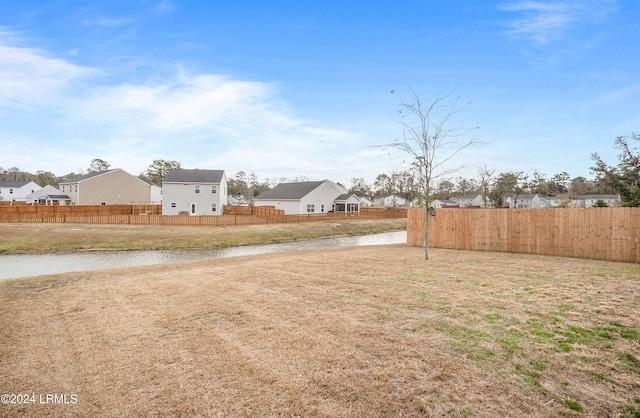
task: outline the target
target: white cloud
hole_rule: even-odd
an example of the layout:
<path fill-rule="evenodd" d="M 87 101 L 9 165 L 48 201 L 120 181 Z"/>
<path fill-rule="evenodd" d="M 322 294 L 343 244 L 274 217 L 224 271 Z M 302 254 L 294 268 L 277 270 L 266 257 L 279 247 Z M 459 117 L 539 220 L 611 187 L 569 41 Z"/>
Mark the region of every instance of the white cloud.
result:
<path fill-rule="evenodd" d="M 27 107 L 49 102 L 58 94 L 72 83 L 88 76 L 96 74 L 95 70 L 70 63 L 61 59 L 50 57 L 41 50 L 30 48 L 23 48 L 11 45 L 7 42 L 5 33 L 0 33 L 0 81 L 0 107 L 6 106 Z"/>
<path fill-rule="evenodd" d="M 545 44 L 553 40 L 563 37 L 567 31 L 577 26 L 597 22 L 609 13 L 618 9 L 616 0 L 574 0 L 565 2 L 549 1 L 520 1 L 502 4 L 499 9 L 508 12 L 512 12 L 521 16 L 508 22 L 509 29 L 508 33 L 534 40 L 540 44 Z"/>
<path fill-rule="evenodd" d="M 78 66 L 62 59 L 49 57 L 46 52 L 35 49 L 3 45 L 0 38 L 0 55 L 4 58 L 0 64 L 0 105 L 9 110 L 6 114 L 0 113 L 0 141 L 4 150 L 3 163 L 29 171 L 44 169 L 60 174 L 75 171 L 95 158 L 101 158 L 134 174 L 141 172 L 156 158 L 177 160 L 185 167 L 222 168 L 234 173 L 239 170 L 252 171 L 264 177 L 303 176 L 314 178 L 336 177 L 331 172 L 352 177 L 357 173 L 349 174 L 350 164 L 358 160 L 358 154 L 367 150 L 357 145 L 360 138 L 354 133 L 319 125 L 316 121 L 299 118 L 278 95 L 277 85 L 257 81 L 239 80 L 227 75 L 213 74 L 189 74 L 179 69 L 172 76 L 164 78 L 152 74 L 153 81 L 138 83 L 124 81 L 106 86 L 100 70 Z M 8 123 L 11 112 L 17 114 L 19 108 L 30 108 L 32 112 L 20 112 L 20 124 L 30 126 L 29 132 L 21 131 L 17 123 Z M 8 147 L 9 143 L 29 144 L 20 150 L 16 147 Z M 29 156 L 20 155 L 29 149 L 33 150 Z"/>

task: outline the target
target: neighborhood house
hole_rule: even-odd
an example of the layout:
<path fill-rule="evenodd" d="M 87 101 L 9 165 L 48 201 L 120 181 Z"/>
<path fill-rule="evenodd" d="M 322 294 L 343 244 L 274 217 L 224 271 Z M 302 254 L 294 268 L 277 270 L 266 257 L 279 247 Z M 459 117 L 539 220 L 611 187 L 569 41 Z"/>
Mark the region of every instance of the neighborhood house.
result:
<path fill-rule="evenodd" d="M 180 169 L 174 169 L 169 171 L 163 180 L 162 189 L 163 194 L 162 205 L 162 215 L 187 215 L 194 216 L 198 215 L 219 216 L 224 213 L 224 207 L 227 203 L 227 182 L 224 170 Z"/>
<path fill-rule="evenodd" d="M 266 191 L 254 198 L 254 206 L 273 206 L 277 209 L 283 210 L 286 215 L 313 214 L 320 214 L 333 211 L 337 212 L 356 213 L 360 212 L 360 200 L 355 194 L 351 194 L 343 187 L 329 180 L 319 181 L 298 182 L 290 183 L 280 183 L 272 189 Z"/>
<path fill-rule="evenodd" d="M 0 181 L 0 201 L 26 201 L 26 197 L 40 188 L 39 185 L 32 181 Z"/>
<path fill-rule="evenodd" d="M 59 183 L 59 195 L 48 196 L 49 200 L 55 201 L 62 205 L 97 205 L 130 204 L 134 202 L 145 203 L 160 203 L 151 201 L 151 188 L 150 184 L 132 175 L 121 169 L 113 169 L 99 172 L 94 172 Z"/>

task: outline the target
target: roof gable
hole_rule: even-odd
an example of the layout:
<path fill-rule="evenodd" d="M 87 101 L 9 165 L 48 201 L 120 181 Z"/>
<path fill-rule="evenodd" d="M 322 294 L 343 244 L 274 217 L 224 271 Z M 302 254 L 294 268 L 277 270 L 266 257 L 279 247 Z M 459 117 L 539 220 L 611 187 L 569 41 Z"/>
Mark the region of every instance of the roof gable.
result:
<path fill-rule="evenodd" d="M 360 198 L 356 195 L 353 193 L 346 193 L 348 194 L 343 194 L 339 196 L 336 198 L 335 199 L 336 202 L 340 202 L 347 201 L 353 197 L 352 201 L 353 200 L 356 201 L 360 201 Z"/>
<path fill-rule="evenodd" d="M 75 183 L 79 182 L 95 177 L 113 172 L 120 169 L 111 169 L 109 170 L 102 171 L 96 172 L 92 172 L 88 174 L 72 178 L 65 181 L 58 183 L 60 184 L 64 184 Z"/>
<path fill-rule="evenodd" d="M 191 183 L 210 183 L 221 184 L 224 174 L 224 170 L 214 170 L 192 169 L 171 169 L 163 179 L 163 183 L 182 183 L 186 182 Z"/>

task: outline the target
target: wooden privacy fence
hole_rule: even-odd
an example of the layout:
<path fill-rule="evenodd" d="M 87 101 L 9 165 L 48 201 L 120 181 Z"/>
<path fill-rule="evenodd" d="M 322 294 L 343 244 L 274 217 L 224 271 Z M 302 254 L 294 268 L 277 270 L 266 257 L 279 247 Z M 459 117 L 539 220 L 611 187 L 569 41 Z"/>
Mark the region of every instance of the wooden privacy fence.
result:
<path fill-rule="evenodd" d="M 224 206 L 224 216 L 171 216 L 156 214 L 144 214 L 132 213 L 131 205 L 89 206 L 40 206 L 22 205 L 8 208 L 12 210 L 0 210 L 0 222 L 25 223 L 82 223 L 105 224 L 156 225 L 213 226 L 246 225 L 255 224 L 352 219 L 397 218 L 406 218 L 408 210 L 377 210 L 380 208 L 367 208 L 359 213 L 332 213 L 301 215 L 285 215 L 283 211 L 270 207 Z M 54 210 L 38 210 L 38 208 L 57 208 Z"/>
<path fill-rule="evenodd" d="M 630 262 L 640 262 L 640 208 L 563 208 L 553 209 L 442 209 L 436 211 L 436 216 L 430 218 L 429 233 L 429 247 L 440 248 L 528 253 Z M 422 246 L 424 241 L 424 209 L 410 209 L 408 215 L 407 246 Z"/>
<path fill-rule="evenodd" d="M 13 205 L 0 205 L 0 216 L 5 215 L 15 215 L 14 218 L 19 217 L 30 218 L 34 216 L 39 217 L 48 217 L 61 215 L 80 216 L 101 216 L 118 215 L 141 214 L 162 214 L 162 206 L 142 203 L 134 203 L 126 205 L 86 205 L 74 206 L 48 205 L 38 204 L 34 205 L 21 203 Z"/>

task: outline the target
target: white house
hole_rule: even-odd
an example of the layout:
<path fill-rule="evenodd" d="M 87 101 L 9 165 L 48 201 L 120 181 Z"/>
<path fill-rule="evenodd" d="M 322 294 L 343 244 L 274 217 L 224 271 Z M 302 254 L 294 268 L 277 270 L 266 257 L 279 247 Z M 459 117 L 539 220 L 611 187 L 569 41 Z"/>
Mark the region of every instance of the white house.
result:
<path fill-rule="evenodd" d="M 365 196 L 361 196 L 363 197 L 359 197 L 360 201 L 360 206 L 363 207 L 370 207 L 374 206 L 374 201 Z"/>
<path fill-rule="evenodd" d="M 384 206 L 387 207 L 409 207 L 410 205 L 410 201 L 400 196 L 395 195 L 391 195 L 384 198 Z"/>
<path fill-rule="evenodd" d="M 521 194 L 515 195 L 504 201 L 509 203 L 509 208 L 555 208 L 561 206 L 561 201 L 558 199 L 553 197 L 536 194 Z"/>
<path fill-rule="evenodd" d="M 484 201 L 481 194 L 466 194 L 468 195 L 456 196 L 451 198 L 451 200 L 456 201 L 460 208 L 473 207 L 484 207 Z"/>
<path fill-rule="evenodd" d="M 26 197 L 30 194 L 41 188 L 39 185 L 32 181 L 0 181 L 0 200 L 7 201 L 26 201 Z"/>
<path fill-rule="evenodd" d="M 577 196 L 573 203 L 573 207 L 584 207 L 588 208 L 593 207 L 598 200 L 602 200 L 610 207 L 619 207 L 622 203 L 621 198 L 619 194 L 610 194 L 608 195 L 583 195 Z"/>
<path fill-rule="evenodd" d="M 46 197 L 50 195 L 59 195 L 59 189 L 52 185 L 47 185 L 26 196 L 25 201 L 29 204 L 46 203 Z"/>
<path fill-rule="evenodd" d="M 455 200 L 451 199 L 437 199 L 433 200 L 430 206 L 437 209 L 446 208 L 456 208 L 460 207 L 459 203 Z"/>
<path fill-rule="evenodd" d="M 213 216 L 223 215 L 224 207 L 227 203 L 227 180 L 224 170 L 182 169 L 174 169 L 169 171 L 163 180 L 162 187 L 163 198 L 162 203 L 162 215 L 187 215 L 194 216 L 198 215 Z"/>
<path fill-rule="evenodd" d="M 348 193 L 347 189 L 329 180 L 319 181 L 298 182 L 290 183 L 281 183 L 271 189 L 260 194 L 253 199 L 255 206 L 273 206 L 277 209 L 284 210 L 285 214 L 320 214 L 332 211 L 339 212 L 359 212 L 360 202 L 356 195 Z"/>

